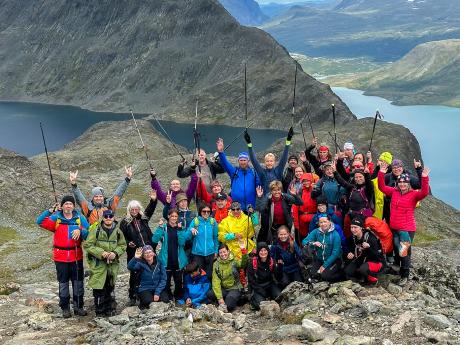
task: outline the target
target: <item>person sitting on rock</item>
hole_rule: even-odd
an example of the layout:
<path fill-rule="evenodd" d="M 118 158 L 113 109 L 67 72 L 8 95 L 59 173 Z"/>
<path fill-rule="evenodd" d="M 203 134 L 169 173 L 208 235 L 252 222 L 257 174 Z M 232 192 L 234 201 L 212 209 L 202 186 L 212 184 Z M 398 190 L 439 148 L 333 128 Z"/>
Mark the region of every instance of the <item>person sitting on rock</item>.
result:
<path fill-rule="evenodd" d="M 304 204 L 297 194 L 295 188 L 291 185 L 290 193 L 286 194 L 282 193 L 282 183 L 279 181 L 272 181 L 270 184 L 270 193 L 266 195 L 261 186 L 257 187 L 257 194 L 256 209 L 261 213 L 261 228 L 257 238 L 257 242 L 266 242 L 270 244 L 276 240 L 277 236 L 277 231 L 280 226 L 285 225 L 290 229 L 293 224 L 293 220 L 291 210 L 292 205 L 300 205 Z"/>
<path fill-rule="evenodd" d="M 74 315 L 87 316 L 87 312 L 83 309 L 84 303 L 84 278 L 83 255 L 81 245 L 83 239 L 87 238 L 89 225 L 85 217 L 75 210 L 75 197 L 68 195 L 62 198 L 60 204 L 56 204 L 48 210 L 46 210 L 37 218 L 36 223 L 41 227 L 54 233 L 53 240 L 53 258 L 56 267 L 57 277 L 59 284 L 59 304 L 64 318 L 71 318 L 70 305 L 70 299 L 69 280 L 72 284 Z"/>
<path fill-rule="evenodd" d="M 372 284 L 376 284 L 378 280 L 378 275 L 383 272 L 386 261 L 384 257 L 380 241 L 372 231 L 364 228 L 364 216 L 356 215 L 351 222 L 351 231 L 353 235 L 353 246 L 350 253 L 348 253 L 347 258 L 352 261 L 345 267 L 345 272 L 347 279 L 356 278 L 361 279 L 361 281 Z"/>
<path fill-rule="evenodd" d="M 157 191 L 158 200 L 164 205 L 169 204 L 170 209 L 178 207 L 176 197 L 177 199 L 178 194 L 182 194 L 185 193 L 188 203 L 190 203 L 195 194 L 197 188 L 198 178 L 194 170 L 195 169 L 195 165 L 192 166 L 193 171 L 191 174 L 191 179 L 186 191 L 185 192 L 182 190 L 180 181 L 175 179 L 170 182 L 170 186 L 167 192 L 163 191 L 160 182 L 158 181 L 156 171 L 153 169 L 150 170 L 151 180 L 151 188 Z M 170 201 L 166 198 L 170 195 Z"/>
<path fill-rule="evenodd" d="M 77 185 L 76 181 L 78 174 L 78 170 L 74 172 L 70 172 L 69 177 L 73 193 L 77 203 L 80 207 L 83 213 L 91 225 L 101 221 L 103 212 L 108 209 L 116 212 L 118 205 L 132 178 L 133 172 L 132 167 L 125 167 L 126 176 L 115 191 L 114 195 L 110 198 L 105 198 L 105 193 L 103 188 L 98 186 L 91 189 L 91 200 L 89 203 Z"/>
<path fill-rule="evenodd" d="M 168 221 L 164 224 L 162 220 L 154 232 L 152 239 L 154 249 L 156 249 L 158 243 L 161 243 L 161 247 L 158 259 L 166 269 L 167 279 L 166 291 L 168 295 L 169 300 L 177 300 L 182 297 L 183 279 L 183 269 L 188 263 L 188 259 L 184 248 L 187 238 L 187 231 L 184 230 L 178 225 L 179 215 L 177 208 L 171 208 L 168 213 Z M 171 293 L 171 280 L 174 279 L 174 294 Z"/>
<path fill-rule="evenodd" d="M 152 246 L 146 245 L 136 249 L 134 257 L 128 262 L 128 269 L 132 272 L 138 273 L 140 277 L 140 282 L 138 290 L 138 294 L 140 302 L 139 305 L 139 309 L 149 309 L 151 302 L 156 302 L 161 301 L 165 303 L 169 302 L 168 294 L 165 290 L 167 277 L 166 271 L 163 265 L 157 258 Z"/>
<path fill-rule="evenodd" d="M 330 221 L 330 217 L 326 214 L 319 215 L 319 227 L 311 232 L 302 242 L 303 245 L 307 247 L 313 260 L 310 275 L 313 279 L 320 278 L 325 281 L 334 282 L 341 280 L 342 276 L 341 266 L 342 262 L 341 257 L 342 253 L 340 236 L 335 229 L 335 225 Z"/>
<path fill-rule="evenodd" d="M 139 201 L 135 200 L 129 201 L 127 207 L 127 215 L 120 221 L 120 228 L 123 233 L 128 244 L 126 248 L 127 256 L 127 263 L 129 263 L 134 256 L 137 248 L 141 248 L 147 245 L 152 245 L 152 232 L 149 225 L 149 221 L 155 210 L 157 203 L 156 193 L 153 189 L 150 193 L 150 201 L 144 212 Z M 137 298 L 137 288 L 139 284 L 139 274 L 131 270 L 129 281 L 129 292 L 130 305 L 135 305 Z"/>
<path fill-rule="evenodd" d="M 226 244 L 221 244 L 219 247 L 217 260 L 213 263 L 212 280 L 212 288 L 207 294 L 209 301 L 217 301 L 221 310 L 230 312 L 234 310 L 240 301 L 242 297 L 241 291 L 242 287 L 239 277 L 239 269 L 243 269 L 246 267 L 248 259 L 248 253 L 244 245 L 241 248 L 242 255 L 241 259 L 236 259 Z"/>
<path fill-rule="evenodd" d="M 200 268 L 197 262 L 193 261 L 185 267 L 184 288 L 184 293 L 182 298 L 178 300 L 178 305 L 185 305 L 188 307 L 196 308 L 200 308 L 202 304 L 207 304 L 207 295 L 210 289 L 211 284 L 205 271 Z"/>
<path fill-rule="evenodd" d="M 244 134 L 244 138 L 246 142 L 248 147 L 249 155 L 251 162 L 260 179 L 261 185 L 264 190 L 267 191 L 269 190 L 269 186 L 271 182 L 276 180 L 281 181 L 283 177 L 283 172 L 285 164 L 286 166 L 290 146 L 292 138 L 294 134 L 293 128 L 291 127 L 288 132 L 284 149 L 279 161 L 276 166 L 276 158 L 274 154 L 270 153 L 266 154 L 264 159 L 265 163 L 265 167 L 262 167 L 258 161 L 253 149 L 253 146 L 250 137 L 246 129 Z"/>
<path fill-rule="evenodd" d="M 278 266 L 281 267 L 281 276 L 278 280 L 280 287 L 283 289 L 293 281 L 303 281 L 301 270 L 299 263 L 302 257 L 301 249 L 290 234 L 289 229 L 283 225 L 278 230 L 278 239 L 270 249 L 270 255 Z"/>
<path fill-rule="evenodd" d="M 274 299 L 278 297 L 281 292 L 278 286 L 278 283 L 281 279 L 283 275 L 283 268 L 270 255 L 270 251 L 267 243 L 263 242 L 259 242 L 257 245 L 257 254 L 248 262 L 247 273 L 249 290 L 251 293 L 250 301 L 251 307 L 255 310 L 260 310 L 260 302 L 269 298 Z"/>
<path fill-rule="evenodd" d="M 416 228 L 415 213 L 416 204 L 428 195 L 430 190 L 429 183 L 429 176 L 430 169 L 425 167 L 421 175 L 421 190 L 415 190 L 411 189 L 411 180 L 409 175 L 404 173 L 398 176 L 397 187 L 390 187 L 386 185 L 384 180 L 388 165 L 385 163 L 381 163 L 378 178 L 378 184 L 379 188 L 387 197 L 391 198 L 390 211 L 391 215 L 390 222 L 390 227 L 393 232 L 394 247 L 396 252 L 399 248 L 400 266 L 400 275 L 401 279 L 399 283 L 402 287 L 407 283 L 410 271 L 411 252 L 410 247 L 415 235 Z"/>
<path fill-rule="evenodd" d="M 88 264 L 91 271 L 88 283 L 88 286 L 93 289 L 94 302 L 95 306 L 96 316 L 100 316 L 104 315 L 109 316 L 115 315 L 116 311 L 116 304 L 114 290 L 115 284 L 119 270 L 119 259 L 126 249 L 126 242 L 122 231 L 118 228 L 117 223 L 114 219 L 114 215 L 113 211 L 108 209 L 103 212 L 103 218 L 101 223 L 96 222 L 90 228 L 88 237 L 83 246 L 88 255 Z"/>

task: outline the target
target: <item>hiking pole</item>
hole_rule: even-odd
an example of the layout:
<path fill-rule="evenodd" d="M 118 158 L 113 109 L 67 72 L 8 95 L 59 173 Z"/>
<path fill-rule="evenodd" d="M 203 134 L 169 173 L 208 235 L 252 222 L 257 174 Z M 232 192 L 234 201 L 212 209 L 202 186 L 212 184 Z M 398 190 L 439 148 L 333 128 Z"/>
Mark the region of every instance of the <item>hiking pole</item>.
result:
<path fill-rule="evenodd" d="M 142 136 L 138 127 L 138 125 L 134 115 L 132 109 L 130 109 L 130 112 L 133 120 L 142 145 L 145 155 L 147 161 L 151 170 L 153 167 L 150 161 L 148 154 L 147 149 L 143 140 Z"/>
<path fill-rule="evenodd" d="M 244 69 L 244 105 L 245 115 L 246 127 L 246 131 L 248 128 L 248 118 L 247 99 L 247 66 L 245 62 Z"/>
<path fill-rule="evenodd" d="M 293 93 L 292 110 L 292 127 L 294 127 L 295 117 L 295 105 L 296 89 L 297 71 L 298 70 L 297 63 L 296 63 L 295 67 L 294 84 Z"/>
<path fill-rule="evenodd" d="M 335 105 L 333 104 L 330 106 L 332 107 L 333 121 L 334 137 L 334 142 L 336 145 L 336 152 L 334 153 L 337 153 L 337 147 L 338 147 L 337 143 L 336 126 L 336 120 Z M 339 149 L 340 151 L 340 146 Z"/>
<path fill-rule="evenodd" d="M 307 113 L 306 115 L 308 119 L 312 135 L 313 138 L 315 138 L 315 136 L 312 125 L 310 116 L 309 111 L 307 108 Z"/>
<path fill-rule="evenodd" d="M 232 144 L 236 142 L 236 140 L 240 138 L 248 128 L 250 128 L 255 124 L 255 120 L 251 122 L 246 129 L 240 132 L 229 144 L 225 147 L 223 151 L 225 152 Z"/>
<path fill-rule="evenodd" d="M 340 151 L 340 147 L 337 143 L 336 138 L 332 135 L 330 131 L 328 131 L 328 133 L 333 141 L 335 145 L 336 151 L 337 153 L 337 150 Z"/>
<path fill-rule="evenodd" d="M 301 130 L 303 138 L 304 143 L 305 145 L 305 149 L 307 149 L 307 143 L 305 137 L 303 126 L 303 125 L 304 124 L 300 123 Z"/>
<path fill-rule="evenodd" d="M 192 157 L 192 162 L 197 163 L 198 166 L 198 170 L 201 176 L 201 168 L 199 161 L 199 157 L 201 149 L 200 146 L 200 135 L 197 129 L 198 109 L 198 99 L 196 100 L 195 113 L 195 118 L 193 134 L 194 140 L 195 151 Z M 195 202 L 198 208 L 198 188 L 196 188 L 195 191 Z M 201 177 L 198 180 L 198 185 L 200 185 L 201 181 Z M 198 162 L 196 162 L 195 157 L 196 153 Z"/>
<path fill-rule="evenodd" d="M 383 119 L 383 115 L 380 114 L 379 110 L 376 110 L 376 112 L 373 125 L 372 133 L 370 142 L 369 146 L 368 151 L 371 151 L 372 144 L 373 142 L 373 138 L 376 126 L 377 118 L 382 119 Z"/>
<path fill-rule="evenodd" d="M 183 162 L 187 161 L 186 160 L 184 156 L 181 153 L 177 147 L 174 142 L 165 129 L 161 124 L 157 118 L 152 114 L 153 117 L 156 122 L 167 138 L 171 143 L 174 149 L 175 149 L 182 159 Z"/>
<path fill-rule="evenodd" d="M 43 129 L 42 124 L 40 121 L 40 126 L 42 137 L 46 155 L 49 172 L 50 177 L 53 191 L 55 202 L 58 203 L 54 181 L 50 164 L 47 147 Z"/>

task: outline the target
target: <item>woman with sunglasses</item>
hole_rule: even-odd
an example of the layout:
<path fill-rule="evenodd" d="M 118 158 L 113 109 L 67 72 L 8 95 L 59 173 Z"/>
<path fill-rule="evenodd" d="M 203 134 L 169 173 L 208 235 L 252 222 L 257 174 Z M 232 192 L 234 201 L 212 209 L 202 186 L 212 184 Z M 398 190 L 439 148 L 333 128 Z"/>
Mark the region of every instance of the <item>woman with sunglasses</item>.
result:
<path fill-rule="evenodd" d="M 188 259 L 184 247 L 188 236 L 186 231 L 181 231 L 178 225 L 179 217 L 178 209 L 174 208 L 169 210 L 168 215 L 168 220 L 166 224 L 161 221 L 154 233 L 152 239 L 154 250 L 161 241 L 161 247 L 158 259 L 166 269 L 167 276 L 166 291 L 170 300 L 174 298 L 177 300 L 182 297 L 183 269 L 188 263 Z M 171 293 L 171 280 L 174 279 L 174 294 Z"/>
<path fill-rule="evenodd" d="M 216 220 L 211 217 L 211 207 L 207 204 L 201 204 L 198 210 L 200 215 L 193 219 L 189 227 L 188 232 L 189 237 L 193 236 L 192 251 L 193 260 L 197 263 L 200 268 L 206 272 L 206 274 L 210 275 L 212 271 L 213 260 L 217 257 L 218 245 L 218 226 Z"/>

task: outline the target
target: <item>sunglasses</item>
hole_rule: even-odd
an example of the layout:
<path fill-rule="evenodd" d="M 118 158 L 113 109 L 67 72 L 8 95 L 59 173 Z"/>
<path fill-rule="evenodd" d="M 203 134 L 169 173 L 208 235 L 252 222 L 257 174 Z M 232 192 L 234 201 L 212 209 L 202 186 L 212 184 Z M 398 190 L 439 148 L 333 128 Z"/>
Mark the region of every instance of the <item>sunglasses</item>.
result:
<path fill-rule="evenodd" d="M 114 215 L 107 215 L 103 216 L 105 219 L 110 219 L 114 218 Z"/>
<path fill-rule="evenodd" d="M 233 208 L 230 210 L 235 211 L 239 211 L 242 209 L 240 208 Z"/>
<path fill-rule="evenodd" d="M 209 214 L 212 212 L 209 210 L 202 210 L 201 212 L 204 213 Z"/>

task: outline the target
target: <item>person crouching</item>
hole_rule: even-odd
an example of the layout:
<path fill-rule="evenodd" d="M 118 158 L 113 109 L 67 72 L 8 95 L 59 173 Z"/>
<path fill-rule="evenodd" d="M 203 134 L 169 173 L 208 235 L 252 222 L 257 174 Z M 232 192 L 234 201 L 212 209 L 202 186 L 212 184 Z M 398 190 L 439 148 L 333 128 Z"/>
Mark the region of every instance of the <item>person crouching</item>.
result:
<path fill-rule="evenodd" d="M 196 308 L 200 308 L 202 304 L 208 303 L 207 294 L 209 290 L 211 285 L 207 275 L 205 271 L 201 269 L 198 263 L 193 261 L 185 267 L 184 284 L 184 293 L 182 299 L 177 300 L 179 305 L 185 305 L 188 307 Z"/>

